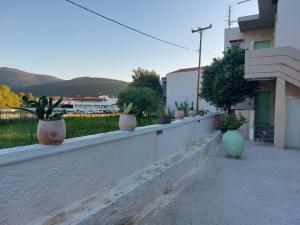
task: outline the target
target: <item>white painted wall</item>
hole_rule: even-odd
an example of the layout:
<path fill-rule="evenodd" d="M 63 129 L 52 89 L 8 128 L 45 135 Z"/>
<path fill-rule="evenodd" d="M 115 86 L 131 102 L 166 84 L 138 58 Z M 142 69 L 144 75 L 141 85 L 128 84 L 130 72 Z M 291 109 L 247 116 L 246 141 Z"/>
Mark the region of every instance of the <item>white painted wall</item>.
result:
<path fill-rule="evenodd" d="M 48 216 L 55 215 L 62 210 L 95 194 L 111 188 L 122 179 L 176 153 L 185 151 L 186 147 L 191 144 L 192 140 L 202 137 L 211 131 L 213 115 L 208 115 L 203 117 L 187 118 L 181 121 L 175 121 L 167 125 L 155 125 L 139 128 L 133 132 L 118 131 L 93 135 L 66 140 L 64 144 L 56 146 L 33 145 L 0 150 L 0 225 L 12 225 L 41 224 Z M 157 133 L 162 130 L 161 134 Z"/>
<path fill-rule="evenodd" d="M 183 102 L 186 100 L 190 103 L 192 102 L 194 103 L 194 107 L 196 110 L 197 92 L 197 79 L 198 73 L 195 69 L 195 71 L 181 72 L 170 73 L 166 75 L 167 79 L 167 94 L 166 107 L 173 111 L 174 110 L 176 110 L 175 103 L 176 100 L 178 103 Z M 200 99 L 199 104 L 199 109 L 202 109 L 207 110 L 211 112 L 216 112 L 216 108 L 205 101 Z M 200 76 L 200 81 L 199 88 L 201 88 L 202 76 L 202 72 Z"/>
<path fill-rule="evenodd" d="M 278 0 L 277 19 L 276 26 L 275 43 L 275 47 L 284 47 L 288 46 L 293 47 L 300 49 L 300 31 L 299 27 L 300 17 L 300 1 L 298 0 L 280 0 L 279 2 Z"/>

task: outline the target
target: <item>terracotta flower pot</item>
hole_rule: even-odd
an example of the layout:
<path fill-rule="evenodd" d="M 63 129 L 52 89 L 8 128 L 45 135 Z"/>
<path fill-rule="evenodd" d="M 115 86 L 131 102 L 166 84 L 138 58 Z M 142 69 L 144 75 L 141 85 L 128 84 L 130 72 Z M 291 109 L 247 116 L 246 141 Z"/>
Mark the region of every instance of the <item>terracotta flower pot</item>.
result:
<path fill-rule="evenodd" d="M 120 130 L 127 131 L 134 131 L 137 125 L 136 116 L 133 114 L 121 114 L 119 120 L 119 124 Z"/>
<path fill-rule="evenodd" d="M 66 136 L 66 128 L 64 119 L 60 119 L 62 120 L 48 120 L 50 121 L 43 120 L 39 120 L 38 125 L 37 132 L 37 136 L 40 143 L 40 144 L 51 145 L 57 145 L 61 144 L 64 140 Z"/>
<path fill-rule="evenodd" d="M 189 116 L 191 117 L 195 117 L 197 115 L 197 111 L 193 110 L 190 110 L 188 113 Z"/>
<path fill-rule="evenodd" d="M 183 119 L 184 119 L 184 111 L 182 110 L 176 110 L 175 113 L 175 118 L 180 120 Z"/>
<path fill-rule="evenodd" d="M 175 117 L 177 120 L 181 120 L 184 119 L 184 111 L 182 110 L 176 110 L 175 113 Z"/>

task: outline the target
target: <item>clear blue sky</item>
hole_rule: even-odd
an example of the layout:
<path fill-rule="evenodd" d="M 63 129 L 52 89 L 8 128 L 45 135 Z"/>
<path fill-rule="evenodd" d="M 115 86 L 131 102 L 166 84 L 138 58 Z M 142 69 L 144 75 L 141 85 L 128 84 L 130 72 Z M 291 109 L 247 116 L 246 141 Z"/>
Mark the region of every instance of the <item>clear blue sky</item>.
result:
<path fill-rule="evenodd" d="M 180 68 L 197 66 L 198 57 L 197 53 L 180 49 L 152 40 L 88 13 L 62 0 L 0 0 L 0 66 L 12 67 L 31 72 L 54 75 L 65 79 L 69 79 L 81 76 L 103 77 L 131 81 L 132 69 L 139 67 L 156 70 L 162 76 L 169 72 Z M 199 26 L 206 26 L 212 24 L 214 28 L 204 33 L 203 46 L 203 65 L 209 64 L 214 56 L 222 56 L 226 15 L 229 4 L 233 5 L 233 17 L 257 13 L 257 0 L 239 5 L 234 4 L 239 0 L 73 0 L 76 2 L 131 26 L 170 41 L 194 49 L 198 49 L 199 35 L 191 33 L 190 29 Z"/>

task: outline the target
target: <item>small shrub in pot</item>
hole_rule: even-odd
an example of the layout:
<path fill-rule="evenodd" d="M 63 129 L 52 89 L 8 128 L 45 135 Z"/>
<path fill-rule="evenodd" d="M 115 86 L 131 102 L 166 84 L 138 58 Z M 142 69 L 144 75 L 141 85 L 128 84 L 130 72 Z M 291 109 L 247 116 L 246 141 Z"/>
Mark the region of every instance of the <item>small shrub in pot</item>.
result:
<path fill-rule="evenodd" d="M 238 130 L 246 121 L 246 120 L 241 114 L 239 118 L 237 118 L 235 114 L 228 114 L 223 117 L 218 125 L 219 129 L 223 132 L 225 132 L 222 139 L 222 143 L 225 150 L 228 156 L 232 158 L 239 158 L 241 155 L 243 151 L 244 147 L 244 139 L 243 137 Z"/>
<path fill-rule="evenodd" d="M 15 108 L 13 109 L 18 109 L 24 111 L 34 114 L 39 120 L 38 122 L 37 135 L 38 140 L 41 144 L 50 145 L 56 145 L 61 144 L 64 140 L 66 136 L 66 127 L 64 119 L 62 118 L 63 114 L 61 111 L 54 111 L 55 107 L 56 109 L 64 98 L 62 97 L 54 103 L 53 98 L 48 98 L 44 95 L 36 100 L 29 100 L 28 96 L 24 95 L 22 98 L 23 102 L 23 107 Z"/>
<path fill-rule="evenodd" d="M 194 103 L 192 102 L 188 112 L 188 115 L 191 117 L 195 117 L 197 115 L 197 111 L 195 110 L 194 109 Z"/>
<path fill-rule="evenodd" d="M 162 106 L 161 106 L 157 112 L 157 119 L 159 124 L 167 124 L 171 123 L 171 117 L 172 119 L 171 115 L 166 112 Z"/>
<path fill-rule="evenodd" d="M 137 125 L 136 115 L 134 113 L 133 115 L 132 107 L 133 109 L 133 104 L 131 103 L 127 105 L 125 102 L 123 108 L 123 112 L 120 116 L 119 121 L 119 126 L 120 130 L 127 131 L 134 131 Z"/>

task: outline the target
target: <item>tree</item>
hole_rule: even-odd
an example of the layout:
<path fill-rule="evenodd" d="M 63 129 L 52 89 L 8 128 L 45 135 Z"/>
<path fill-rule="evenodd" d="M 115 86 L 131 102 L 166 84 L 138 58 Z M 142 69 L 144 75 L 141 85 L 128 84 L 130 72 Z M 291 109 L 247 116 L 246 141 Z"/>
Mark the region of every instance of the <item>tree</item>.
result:
<path fill-rule="evenodd" d="M 10 88 L 6 85 L 4 85 L 0 84 L 0 109 L 3 108 L 8 108 L 8 105 L 12 107 L 19 107 L 20 105 L 20 101 L 19 97 L 16 93 L 12 92 Z"/>
<path fill-rule="evenodd" d="M 142 87 L 138 87 L 136 88 L 132 87 L 118 94 L 118 100 L 117 104 L 120 109 L 124 109 L 123 108 L 124 103 L 129 104 L 129 103 L 133 103 L 133 111 L 136 115 L 138 119 L 142 118 L 144 114 L 150 115 L 157 110 L 157 109 L 160 105 L 160 99 L 157 93 L 153 90 L 147 87 L 141 88 Z"/>
<path fill-rule="evenodd" d="M 248 97 L 253 97 L 258 90 L 258 82 L 248 82 L 244 77 L 244 66 L 245 52 L 243 49 L 235 48 L 229 48 L 224 54 L 223 58 L 214 59 L 212 64 L 204 68 L 202 86 L 200 95 L 208 102 L 219 108 L 223 109 L 226 113 L 230 113 L 231 107 L 235 105 L 244 101 Z"/>
<path fill-rule="evenodd" d="M 130 86 L 133 87 L 147 87 L 152 89 L 156 91 L 160 97 L 162 94 L 162 89 L 160 81 L 160 76 L 156 72 L 152 70 L 153 71 L 146 70 L 139 67 L 138 69 L 134 70 L 133 71 L 132 80 L 133 78 L 133 80 Z"/>

